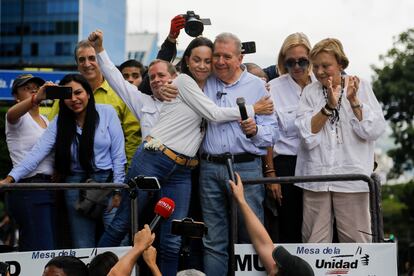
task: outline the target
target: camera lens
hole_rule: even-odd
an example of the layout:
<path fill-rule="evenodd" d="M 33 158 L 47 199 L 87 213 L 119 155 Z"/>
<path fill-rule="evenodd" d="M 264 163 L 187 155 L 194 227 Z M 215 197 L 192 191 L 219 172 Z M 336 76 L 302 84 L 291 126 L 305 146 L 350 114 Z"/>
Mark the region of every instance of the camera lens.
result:
<path fill-rule="evenodd" d="M 203 23 L 195 18 L 191 18 L 189 19 L 188 19 L 185 25 L 185 31 L 188 35 L 192 37 L 196 37 L 202 34 L 204 27 Z"/>

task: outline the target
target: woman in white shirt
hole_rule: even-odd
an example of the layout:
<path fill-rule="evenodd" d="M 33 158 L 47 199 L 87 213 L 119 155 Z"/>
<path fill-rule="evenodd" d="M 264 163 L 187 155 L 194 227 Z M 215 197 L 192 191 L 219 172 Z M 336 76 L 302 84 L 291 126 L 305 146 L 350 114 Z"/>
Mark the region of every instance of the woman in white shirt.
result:
<path fill-rule="evenodd" d="M 266 177 L 283 176 L 294 176 L 295 172 L 297 153 L 300 138 L 297 128 L 294 123 L 299 104 L 300 99 L 306 86 L 315 80 L 311 72 L 311 67 L 308 56 L 311 49 L 310 43 L 306 35 L 302 33 L 292 33 L 284 41 L 279 52 L 277 63 L 277 67 L 281 76 L 269 82 L 270 88 L 270 92 L 275 103 L 275 111 L 277 116 L 280 133 L 280 138 L 275 144 L 273 148 L 273 160 L 266 160 L 266 167 L 264 172 Z M 301 235 L 302 219 L 302 188 L 290 184 L 267 184 L 267 189 L 266 206 L 271 210 L 277 209 L 278 221 L 272 216 L 268 219 L 268 230 L 275 242 L 286 243 L 300 243 L 302 239 Z M 276 220 L 277 224 L 272 223 Z"/>
<path fill-rule="evenodd" d="M 369 176 L 373 172 L 374 158 L 374 142 L 384 132 L 386 124 L 381 108 L 368 82 L 353 76 L 342 75 L 343 70 L 347 68 L 349 61 L 344 52 L 341 42 L 337 39 L 327 38 L 316 44 L 309 54 L 314 73 L 318 81 L 306 87 L 301 98 L 299 109 L 295 123 L 298 127 L 302 139 L 299 148 L 295 175 L 365 174 Z M 341 182 L 302 183 L 296 184 L 304 189 L 303 225 L 302 230 L 303 242 L 317 243 L 322 242 L 332 242 L 333 231 L 332 226 L 335 217 L 339 242 L 371 242 L 371 235 L 368 185 L 362 181 Z"/>
<path fill-rule="evenodd" d="M 46 117 L 39 114 L 39 106 L 34 100 L 38 91 L 43 90 L 45 81 L 29 74 L 17 76 L 13 83 L 12 93 L 17 103 L 9 109 L 6 115 L 6 138 L 9 151 L 14 167 L 18 166 L 29 151 L 45 131 L 49 123 Z M 35 191 L 23 190 L 21 191 L 9 191 L 6 198 L 8 210 L 13 218 L 17 223 L 19 227 L 19 250 L 24 251 L 47 250 L 55 249 L 54 228 L 54 192 L 45 190 Z M 51 176 L 53 172 L 53 156 L 50 155 L 42 161 L 37 168 L 20 180 L 23 183 L 46 183 L 51 181 Z"/>
<path fill-rule="evenodd" d="M 152 196 L 159 197 L 169 197 L 175 201 L 175 209 L 170 219 L 162 224 L 160 231 L 159 267 L 164 275 L 176 275 L 178 264 L 178 255 L 181 244 L 181 238 L 171 234 L 171 219 L 182 219 L 187 216 L 189 206 L 191 190 L 191 169 L 198 164 L 196 154 L 204 136 L 206 124 L 205 119 L 219 122 L 226 121 L 240 120 L 240 112 L 238 108 L 221 108 L 217 106 L 204 94 L 202 90 L 211 72 L 211 63 L 213 48 L 213 43 L 207 38 L 200 37 L 193 40 L 184 52 L 181 67 L 181 74 L 172 82 L 179 90 L 178 98 L 163 104 L 158 123 L 154 126 L 142 145 L 138 149 L 131 163 L 126 180 L 138 175 L 155 176 L 161 181 L 161 192 Z M 115 218 L 110 227 L 104 234 L 105 242 L 100 241 L 100 245 L 109 246 L 120 242 L 129 228 L 130 212 L 129 205 L 123 200 Z M 102 32 L 96 31 L 89 36 L 89 40 L 93 43 L 98 53 L 103 52 L 102 39 Z M 140 208 L 150 199 L 148 193 L 139 191 L 138 197 Z M 254 114 L 253 106 L 246 106 L 250 118 Z"/>
<path fill-rule="evenodd" d="M 90 179 L 95 182 L 111 182 L 120 183 L 124 182 L 126 160 L 124 146 L 124 137 L 120 122 L 113 107 L 109 105 L 95 104 L 92 88 L 84 77 L 78 74 L 68 74 L 62 78 L 59 85 L 72 88 L 71 98 L 59 101 L 59 114 L 50 124 L 44 133 L 30 151 L 25 155 L 23 159 L 9 174 L 1 183 L 10 183 L 17 182 L 35 170 L 45 157 L 54 151 L 54 168 L 63 181 L 69 183 L 82 183 Z M 97 220 L 113 219 L 108 210 L 103 210 L 94 217 L 86 215 L 86 211 L 76 207 L 84 198 L 84 193 L 79 190 L 65 190 L 65 199 L 73 248 L 88 248 L 95 247 L 96 224 Z M 37 104 L 46 98 L 44 90 L 40 90 L 32 99 L 33 104 Z M 107 201 L 111 200 L 109 194 Z"/>

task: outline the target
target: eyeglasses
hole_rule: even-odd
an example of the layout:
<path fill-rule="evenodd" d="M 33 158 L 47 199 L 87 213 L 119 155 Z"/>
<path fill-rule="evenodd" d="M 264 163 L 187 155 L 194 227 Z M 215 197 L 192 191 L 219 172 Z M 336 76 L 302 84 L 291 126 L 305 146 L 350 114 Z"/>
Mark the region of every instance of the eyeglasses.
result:
<path fill-rule="evenodd" d="M 126 73 L 121 74 L 123 75 L 124 79 L 129 79 L 127 78 L 132 77 L 133 79 L 137 79 L 141 77 L 142 76 L 138 73 L 130 73 L 132 74 Z"/>
<path fill-rule="evenodd" d="M 309 66 L 309 60 L 306 58 L 301 58 L 297 59 L 297 60 L 293 58 L 288 58 L 284 63 L 285 67 L 289 69 L 290 69 L 296 66 L 296 63 L 299 67 L 304 68 L 305 68 Z"/>

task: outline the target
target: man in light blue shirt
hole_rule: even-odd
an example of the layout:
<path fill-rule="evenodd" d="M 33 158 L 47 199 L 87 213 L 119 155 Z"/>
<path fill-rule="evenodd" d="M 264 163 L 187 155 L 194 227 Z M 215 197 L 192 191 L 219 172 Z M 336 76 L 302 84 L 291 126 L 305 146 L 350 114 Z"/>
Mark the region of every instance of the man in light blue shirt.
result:
<path fill-rule="evenodd" d="M 205 246 L 204 259 L 205 272 L 207 276 L 212 275 L 226 275 L 228 266 L 228 237 L 230 222 L 228 211 L 230 207 L 231 193 L 228 181 L 229 177 L 225 163 L 226 158 L 224 154 L 229 153 L 233 154 L 234 168 L 244 179 L 262 177 L 261 155 L 266 155 L 266 147 L 273 146 L 279 135 L 276 118 L 272 115 L 257 115 L 242 122 L 208 123 L 206 134 L 201 150 L 200 185 L 200 201 L 204 220 L 208 229 L 208 233 L 203 241 Z M 242 63 L 241 42 L 235 35 L 228 33 L 222 33 L 216 37 L 212 62 L 215 75 L 209 78 L 204 89 L 205 94 L 219 106 L 225 107 L 236 106 L 237 97 L 243 97 L 247 104 L 253 104 L 267 94 L 264 84 L 260 79 L 247 72 Z M 262 203 L 264 199 L 264 185 L 251 185 L 245 187 L 245 193 L 248 204 L 262 223 L 264 218 Z M 243 226 L 244 222 L 242 216 L 238 215 L 238 243 L 250 243 L 247 231 Z M 251 139 L 245 136 L 252 135 Z"/>

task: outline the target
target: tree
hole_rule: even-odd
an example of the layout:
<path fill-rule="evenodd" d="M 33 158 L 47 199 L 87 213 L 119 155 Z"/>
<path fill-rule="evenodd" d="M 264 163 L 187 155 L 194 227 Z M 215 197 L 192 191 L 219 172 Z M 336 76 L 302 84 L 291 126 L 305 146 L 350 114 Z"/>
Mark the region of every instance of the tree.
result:
<path fill-rule="evenodd" d="M 414 28 L 411 28 L 394 38 L 393 46 L 385 55 L 381 55 L 380 59 L 384 64 L 382 68 L 374 66 L 372 67 L 375 72 L 373 83 L 373 87 L 378 100 L 382 103 L 385 117 L 390 123 L 392 130 L 392 136 L 395 140 L 396 148 L 392 149 L 387 153 L 394 159 L 394 166 L 389 174 L 393 177 L 401 175 L 406 170 L 412 170 L 414 166 L 414 148 L 413 144 L 414 138 L 414 76 Z"/>

